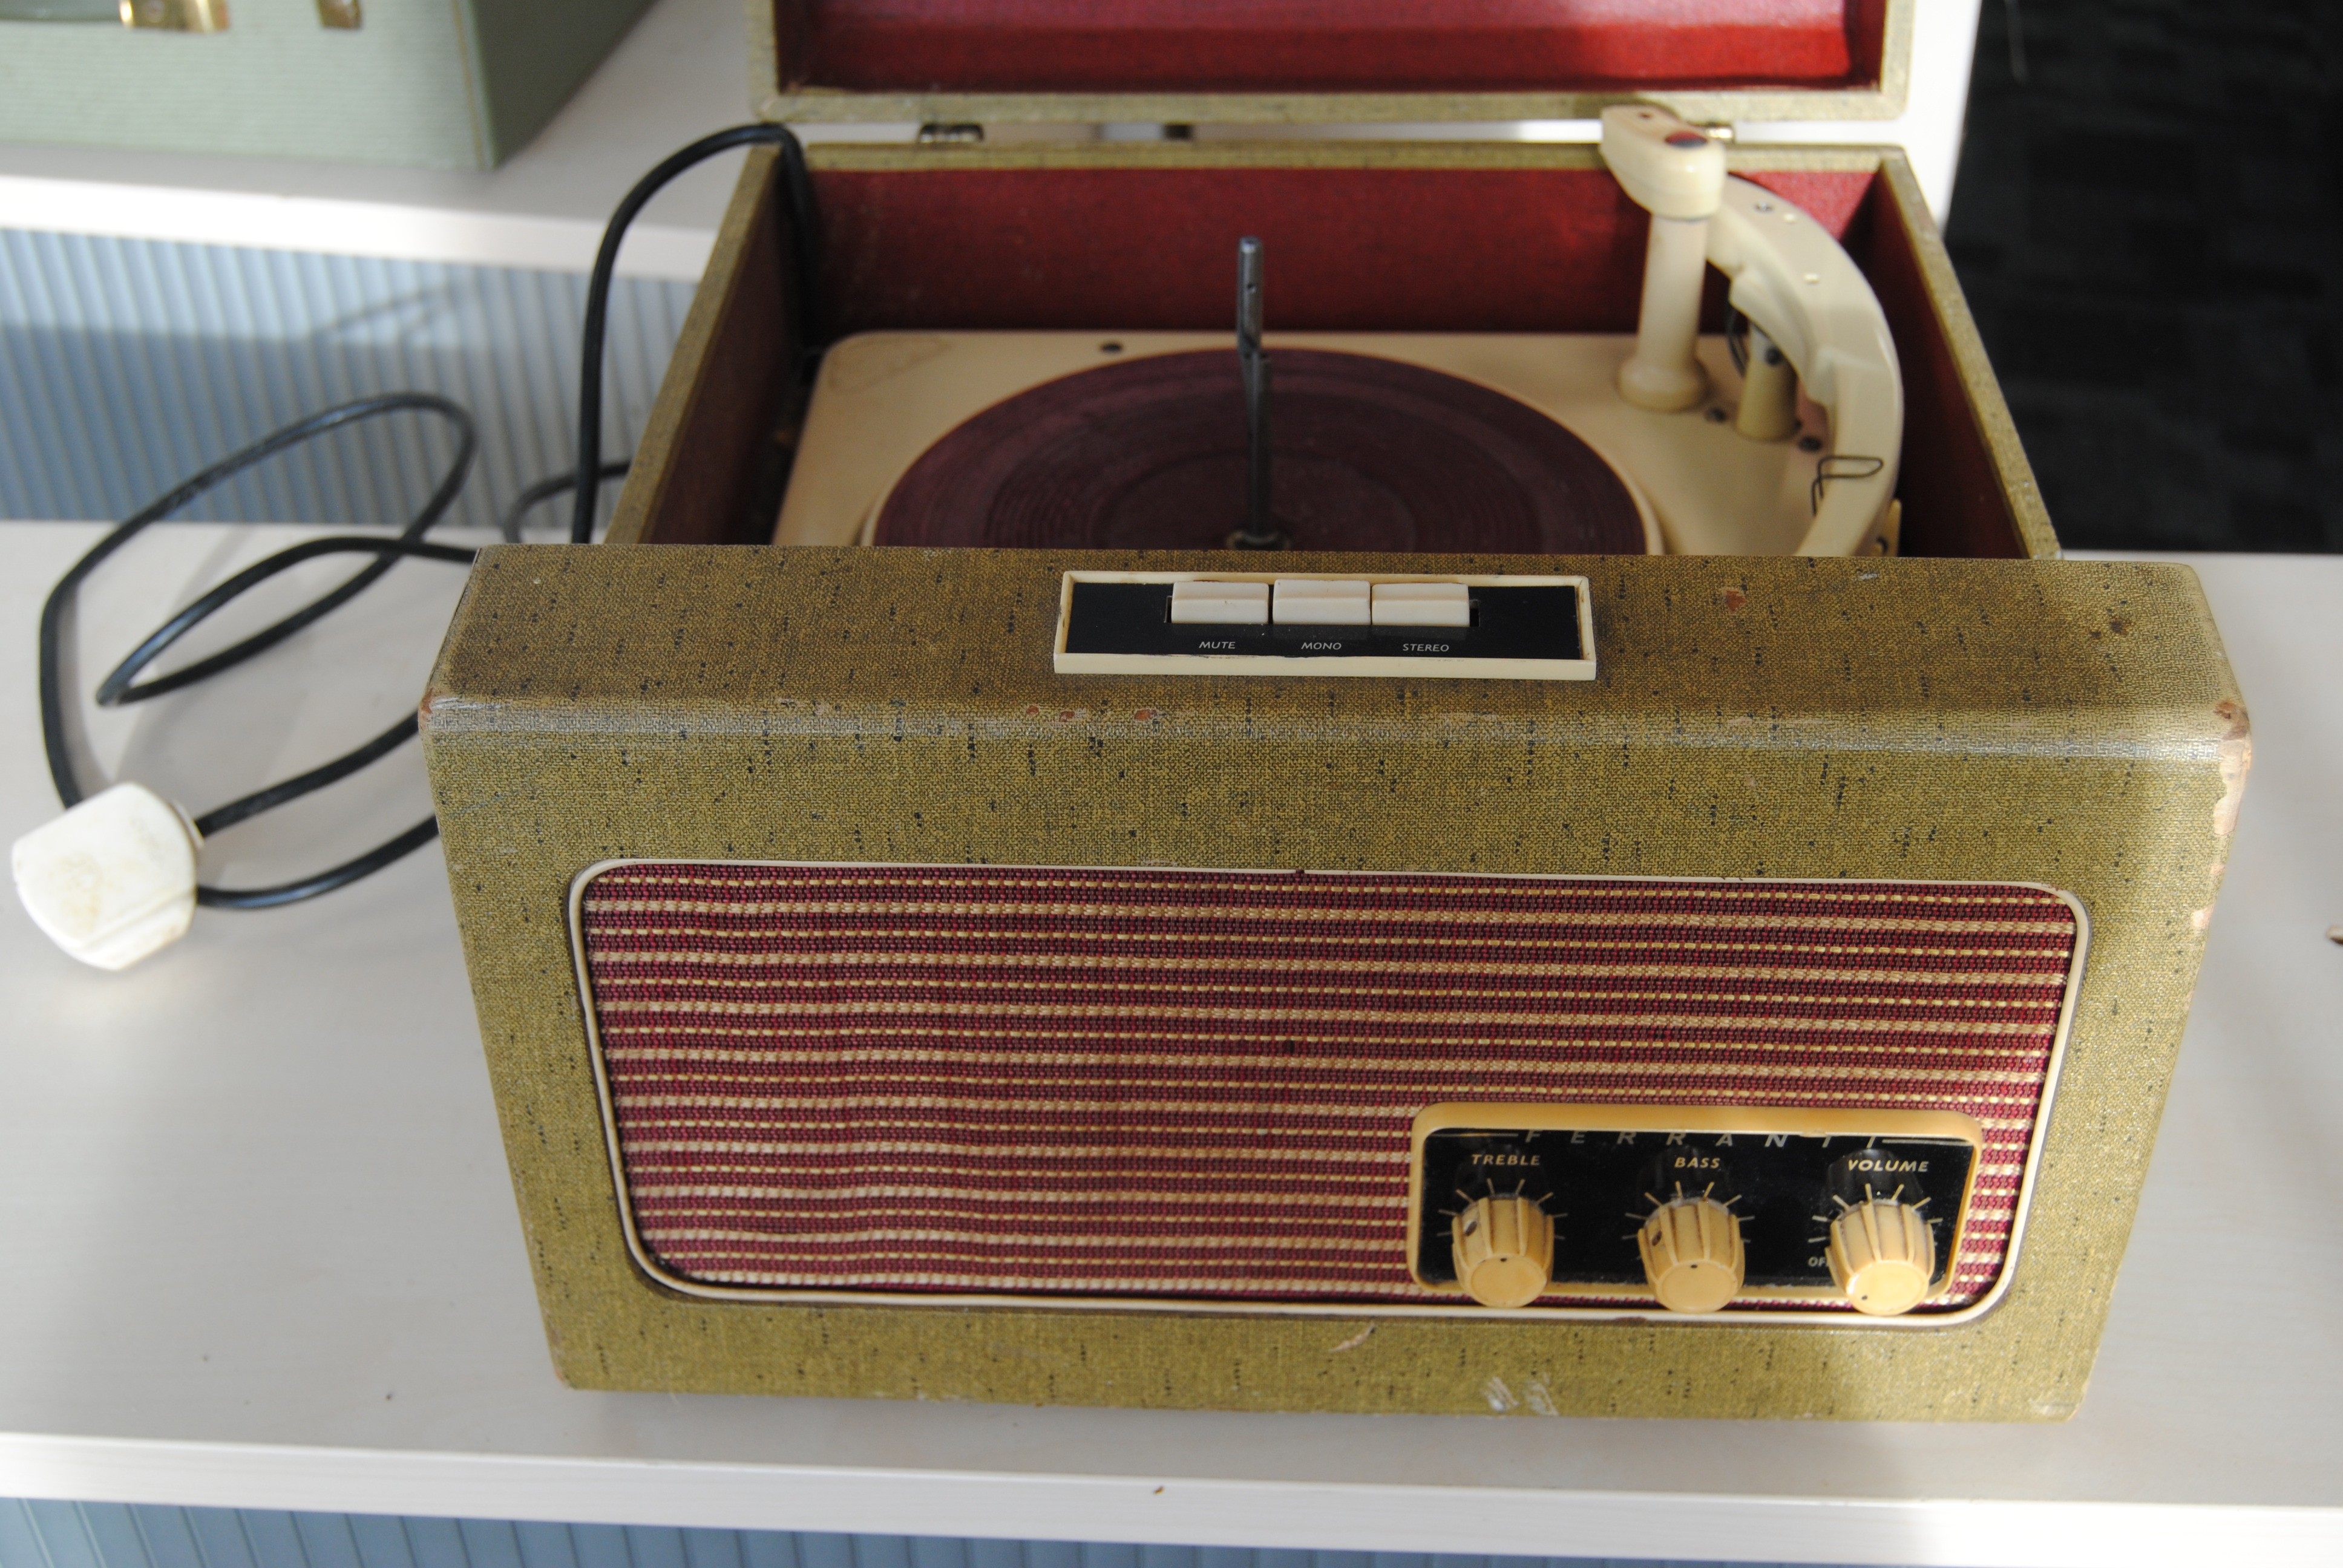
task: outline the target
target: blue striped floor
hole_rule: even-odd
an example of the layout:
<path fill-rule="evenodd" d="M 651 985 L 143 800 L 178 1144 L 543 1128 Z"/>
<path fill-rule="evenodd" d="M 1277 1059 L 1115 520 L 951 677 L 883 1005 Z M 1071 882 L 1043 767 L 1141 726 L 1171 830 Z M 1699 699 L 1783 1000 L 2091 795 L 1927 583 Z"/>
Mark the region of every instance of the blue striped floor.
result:
<path fill-rule="evenodd" d="M 1629 1563 L 1624 1560 L 1255 1550 L 523 1523 L 0 1499 L 0 1568 L 1725 1568 L 1719 1564 Z"/>
<path fill-rule="evenodd" d="M 361 396 L 407 389 L 438 393 L 469 408 L 481 427 L 479 465 L 452 521 L 486 527 L 522 487 L 569 465 L 584 278 L 575 275 L 0 229 L 0 518 L 121 518 L 219 457 L 308 413 Z M 427 495 L 448 447 L 438 427 L 410 418 L 335 435 L 234 481 L 183 515 L 196 519 L 354 523 L 399 521 Z M 620 278 L 612 291 L 604 452 L 631 451 L 689 307 L 691 284 Z"/>

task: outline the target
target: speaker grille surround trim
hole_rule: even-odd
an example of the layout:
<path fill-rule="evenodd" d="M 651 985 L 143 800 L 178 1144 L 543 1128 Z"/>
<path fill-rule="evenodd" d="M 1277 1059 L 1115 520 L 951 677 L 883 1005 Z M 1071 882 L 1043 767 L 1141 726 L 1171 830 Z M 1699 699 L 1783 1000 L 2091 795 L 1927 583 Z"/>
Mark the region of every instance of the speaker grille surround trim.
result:
<path fill-rule="evenodd" d="M 1235 1308 L 1487 1313 L 1414 1283 L 1404 1255 L 1411 1121 L 1426 1104 L 1457 1099 L 1961 1110 L 1985 1125 L 1986 1153 L 1948 1293 L 1885 1328 L 1974 1317 L 2005 1284 L 2087 936 L 2074 899 L 2034 885 L 627 860 L 588 868 L 572 886 L 573 930 L 620 1205 L 636 1260 L 657 1280 L 693 1294 Z M 1744 1304 L 1707 1321 L 1854 1321 L 1851 1309 Z M 1551 1294 L 1525 1313 L 1616 1316 L 1648 1305 Z"/>

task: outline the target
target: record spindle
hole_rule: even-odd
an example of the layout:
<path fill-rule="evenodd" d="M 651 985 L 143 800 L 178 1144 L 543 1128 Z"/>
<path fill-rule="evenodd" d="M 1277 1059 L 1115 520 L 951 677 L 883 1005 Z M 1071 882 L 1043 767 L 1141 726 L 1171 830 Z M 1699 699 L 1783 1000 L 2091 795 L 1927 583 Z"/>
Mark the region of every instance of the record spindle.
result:
<path fill-rule="evenodd" d="M 1231 533 L 1227 542 L 1231 548 L 1272 549 L 1286 548 L 1290 541 L 1272 516 L 1272 455 L 1270 430 L 1272 360 L 1262 346 L 1263 318 L 1262 246 L 1258 237 L 1247 236 L 1240 240 L 1237 314 L 1238 351 L 1244 391 L 1248 441 L 1248 505 L 1246 523 Z"/>

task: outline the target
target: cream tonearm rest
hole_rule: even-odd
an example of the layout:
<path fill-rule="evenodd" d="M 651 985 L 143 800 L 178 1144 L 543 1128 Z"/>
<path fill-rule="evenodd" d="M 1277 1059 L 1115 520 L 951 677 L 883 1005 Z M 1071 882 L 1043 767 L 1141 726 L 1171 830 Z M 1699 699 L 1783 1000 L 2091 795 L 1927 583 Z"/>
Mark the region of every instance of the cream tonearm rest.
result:
<path fill-rule="evenodd" d="M 1831 450 L 1818 465 L 1814 520 L 1795 553 L 1812 556 L 1860 554 L 1878 534 L 1895 492 L 1902 427 L 1902 389 L 1896 349 L 1877 298 L 1850 257 L 1809 214 L 1758 185 L 1725 175 L 1722 145 L 1657 107 L 1630 105 L 1604 111 L 1602 156 L 1626 194 L 1653 215 L 1635 349 L 1618 375 L 1621 396 L 1639 407 L 1663 412 L 1691 409 L 1707 394 L 1707 376 L 1694 356 L 1704 266 L 1714 265 L 1731 280 L 1728 302 L 1754 325 L 1749 376 L 1737 424 L 1744 433 L 1763 438 L 1786 430 L 1799 384 L 1830 416 Z M 1769 348 L 1777 350 L 1796 376 L 1765 375 Z"/>

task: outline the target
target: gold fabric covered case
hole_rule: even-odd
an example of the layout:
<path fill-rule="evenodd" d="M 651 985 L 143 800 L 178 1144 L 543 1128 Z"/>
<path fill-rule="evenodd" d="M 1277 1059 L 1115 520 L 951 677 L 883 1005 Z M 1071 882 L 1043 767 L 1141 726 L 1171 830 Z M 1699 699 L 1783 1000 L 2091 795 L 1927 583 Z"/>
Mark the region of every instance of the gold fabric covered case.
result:
<path fill-rule="evenodd" d="M 2243 777 L 2244 719 L 2192 575 L 2177 566 L 1923 560 L 1413 558 L 1423 572 L 1581 574 L 1590 581 L 1601 677 L 1574 682 L 1055 676 L 1049 660 L 1061 570 L 1198 565 L 1191 559 L 962 551 L 499 548 L 477 568 L 425 707 L 425 734 L 458 906 L 552 1343 L 563 1375 L 581 1386 L 1277 1409 L 1485 1412 L 1498 1385 L 1575 1413 L 2028 1419 L 2065 1416 L 2081 1395 L 2167 1081 Z M 2023 1234 L 1988 1310 L 1938 1327 L 1922 1319 L 1772 1322 L 1758 1313 L 1661 1322 L 1648 1305 L 1604 1316 L 1330 1299 L 1101 1300 L 1005 1274 L 988 1291 L 698 1291 L 629 1251 L 639 1194 L 622 1191 L 570 910 L 583 878 L 613 860 L 738 868 L 1182 867 L 1783 885 L 2033 885 L 2088 913 L 2088 942 L 2023 1194 Z M 1384 1174 L 1404 1191 L 1409 1120 L 1436 1100 L 1617 1100 L 1505 1081 L 1468 1095 L 1469 1060 L 1436 1090 L 1369 1107 L 1397 1133 Z M 1914 1065 L 1848 1064 L 1853 1103 L 1900 1108 L 1926 1091 L 1925 1038 Z M 1097 1245 L 1149 1232 L 1143 1193 L 1082 1211 Z M 1746 1089 L 1715 1097 L 1693 1071 L 1662 1076 L 1657 1097 L 1689 1105 L 1777 1103 Z M 748 1119 L 836 1125 L 889 1095 L 791 1111 L 766 1094 Z M 980 1021 L 982 996 L 927 997 L 907 980 L 900 1010 Z M 1252 1101 L 1264 1137 L 1294 1128 L 1299 1104 Z M 1296 569 L 1360 570 L 1363 560 L 1304 557 Z"/>

